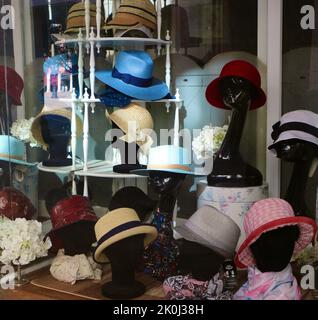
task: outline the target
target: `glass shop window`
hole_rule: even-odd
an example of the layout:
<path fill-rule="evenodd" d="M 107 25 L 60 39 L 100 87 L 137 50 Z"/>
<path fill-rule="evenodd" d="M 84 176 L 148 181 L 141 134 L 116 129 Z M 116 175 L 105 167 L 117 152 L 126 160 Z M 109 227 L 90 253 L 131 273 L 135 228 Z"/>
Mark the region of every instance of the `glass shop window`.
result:
<path fill-rule="evenodd" d="M 298 0 L 293 1 L 284 1 L 283 50 L 283 108 L 282 113 L 285 114 L 293 111 L 302 110 L 311 111 L 317 114 L 318 83 L 317 70 L 318 48 L 318 32 L 316 22 L 317 22 L 318 2 L 313 0 L 308 1 Z M 303 169 L 298 168 L 294 168 L 293 163 L 282 161 L 281 183 L 282 181 L 281 190 L 283 197 L 287 194 L 291 195 L 292 189 L 296 192 L 297 201 L 304 209 L 304 203 L 310 216 L 316 217 L 316 197 L 318 176 L 316 172 L 312 178 L 308 178 L 310 167 L 306 168 L 307 164 L 303 164 Z M 313 144 L 314 159 L 317 157 L 317 147 Z M 306 190 L 306 196 L 302 199 L 302 190 Z M 295 184 L 292 179 L 297 180 L 296 189 Z M 303 156 L 305 157 L 305 151 Z"/>
<path fill-rule="evenodd" d="M 114 191 L 128 183 L 147 190 L 147 183 L 132 181 L 100 178 L 93 174 L 86 179 L 81 175 L 76 176 L 75 189 L 71 167 L 74 163 L 82 169 L 86 161 L 121 161 L 120 156 L 109 155 L 111 141 L 105 141 L 105 135 L 111 126 L 105 114 L 105 108 L 97 102 L 89 106 L 88 118 L 85 118 L 85 103 L 79 104 L 74 110 L 71 99 L 80 95 L 91 95 L 91 85 L 94 80 L 96 93 L 102 87 L 99 81 L 90 75 L 100 70 L 112 70 L 114 54 L 127 47 L 125 42 L 94 41 L 94 56 L 89 41 L 79 42 L 73 40 L 97 36 L 119 38 L 141 38 L 170 40 L 171 72 L 167 66 L 167 49 L 164 45 L 159 51 L 156 41 L 148 50 L 155 62 L 155 75 L 166 81 L 171 80 L 171 94 L 175 95 L 177 87 L 185 103 L 180 115 L 180 128 L 200 129 L 209 124 L 223 126 L 228 120 L 229 113 L 211 109 L 205 100 L 204 92 L 207 85 L 218 74 L 211 74 L 211 60 L 218 56 L 217 69 L 222 62 L 224 53 L 252 57 L 257 57 L 257 0 L 179 0 L 174 1 L 162 0 L 159 7 L 158 1 L 151 1 L 158 12 L 145 12 L 143 17 L 137 24 L 126 8 L 121 11 L 120 6 L 128 0 L 85 1 L 73 0 L 2 0 L 0 39 L 0 175 L 1 187 L 19 191 L 19 197 L 28 203 L 27 214 L 43 221 L 50 219 L 50 210 L 61 194 L 67 196 L 73 193 L 89 194 L 94 206 L 106 208 Z M 314 55 L 315 32 L 299 44 L 293 35 L 294 29 L 285 29 L 285 56 L 289 53 L 290 65 L 294 65 L 294 60 L 305 64 L 310 71 Z M 155 129 L 165 128 L 172 129 L 175 122 L 175 113 L 172 105 L 167 105 L 173 112 L 166 113 L 165 103 L 161 107 L 152 103 L 146 105 L 155 120 Z M 190 213 L 195 211 L 196 202 L 194 193 L 189 198 L 190 182 L 183 191 L 180 202 Z M 285 99 L 303 96 L 299 91 L 286 87 Z M 252 152 L 251 159 L 257 161 L 255 143 L 249 141 L 245 144 L 248 152 Z M 296 80 L 306 82 L 314 77 L 314 71 Z M 139 47 L 138 40 L 130 43 L 129 49 Z M 124 12 L 116 22 L 112 24 L 119 11 Z M 0 214 L 4 202 L 0 192 Z M 72 134 L 72 127 L 76 124 L 77 135 Z M 198 106 L 204 108 L 205 112 L 198 112 Z M 132 31 L 126 25 L 137 26 Z M 86 28 L 88 20 L 91 28 Z M 76 154 L 71 154 L 76 146 Z M 52 140 L 58 139 L 55 146 Z M 72 112 L 76 109 L 76 118 Z M 12 200 L 12 191 L 8 197 Z"/>

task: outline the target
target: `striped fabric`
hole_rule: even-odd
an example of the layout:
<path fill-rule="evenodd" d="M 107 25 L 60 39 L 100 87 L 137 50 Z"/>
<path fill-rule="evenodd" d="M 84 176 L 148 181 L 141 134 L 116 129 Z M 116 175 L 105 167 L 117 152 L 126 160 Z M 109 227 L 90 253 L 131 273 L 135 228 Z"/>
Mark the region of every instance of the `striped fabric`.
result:
<path fill-rule="evenodd" d="M 117 11 L 115 16 L 113 20 L 106 24 L 105 29 L 109 29 L 115 27 L 117 28 L 120 27 L 132 26 L 140 23 L 149 28 L 153 31 L 155 31 L 157 27 L 157 15 L 156 10 L 153 4 L 148 0 L 141 1 L 139 0 L 124 0 Z"/>
<path fill-rule="evenodd" d="M 298 225 L 300 232 L 300 236 L 295 245 L 294 255 L 298 253 L 311 243 L 317 231 L 317 226 L 315 221 L 306 217 L 295 217 L 294 212 L 289 203 L 281 199 L 266 199 L 255 203 L 245 217 L 244 222 L 244 227 L 247 238 L 240 248 L 236 258 L 236 262 L 239 267 L 243 268 L 255 265 L 255 260 L 249 246 L 254 243 L 263 233 L 290 225 Z"/>
<path fill-rule="evenodd" d="M 85 21 L 85 4 L 83 1 L 72 6 L 68 12 L 66 29 L 65 33 L 78 33 L 80 28 L 85 29 L 86 26 Z M 90 4 L 90 27 L 92 27 L 96 28 L 96 5 L 94 4 Z M 104 20 L 104 17 L 102 12 L 102 20 Z"/>

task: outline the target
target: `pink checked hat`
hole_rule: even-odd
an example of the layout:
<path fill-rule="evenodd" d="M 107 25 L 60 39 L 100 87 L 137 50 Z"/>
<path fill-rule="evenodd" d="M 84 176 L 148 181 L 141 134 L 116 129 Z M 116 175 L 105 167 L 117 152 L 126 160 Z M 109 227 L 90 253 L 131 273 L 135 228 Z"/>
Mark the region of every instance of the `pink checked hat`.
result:
<path fill-rule="evenodd" d="M 238 267 L 243 269 L 255 265 L 255 261 L 251 250 L 250 249 L 250 245 L 257 241 L 263 233 L 283 227 L 291 225 L 298 225 L 300 232 L 299 238 L 295 244 L 294 254 L 298 253 L 311 243 L 315 236 L 317 231 L 317 225 L 315 221 L 306 217 L 295 217 L 294 212 L 290 204 L 284 200 L 280 199 L 265 199 L 254 204 L 246 215 L 244 221 L 244 227 L 246 234 L 246 239 L 240 248 L 235 258 L 235 262 Z"/>

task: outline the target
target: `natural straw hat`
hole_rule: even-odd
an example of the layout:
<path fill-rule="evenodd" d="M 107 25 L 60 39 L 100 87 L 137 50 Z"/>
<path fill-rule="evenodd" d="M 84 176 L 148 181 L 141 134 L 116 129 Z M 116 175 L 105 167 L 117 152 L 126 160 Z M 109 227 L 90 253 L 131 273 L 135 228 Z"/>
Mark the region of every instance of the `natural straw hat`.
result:
<path fill-rule="evenodd" d="M 48 148 L 48 144 L 44 141 L 42 134 L 41 127 L 41 121 L 40 121 L 43 116 L 54 115 L 66 118 L 72 121 L 72 110 L 67 108 L 63 109 L 52 109 L 45 106 L 44 107 L 41 112 L 34 120 L 32 124 L 31 129 L 32 134 L 36 141 L 37 141 L 43 146 Z M 80 136 L 83 132 L 83 124 L 81 120 L 77 115 L 76 118 L 77 136 Z"/>
<path fill-rule="evenodd" d="M 94 258 L 97 263 L 106 263 L 109 261 L 106 255 L 105 256 L 104 250 L 110 246 L 124 239 L 137 235 L 144 234 L 145 236 L 144 243 L 145 249 L 151 243 L 158 237 L 158 233 L 157 229 L 153 226 L 148 224 L 143 224 L 140 220 L 135 210 L 126 208 L 121 208 L 116 210 L 115 210 L 108 213 L 102 218 L 98 221 L 95 227 L 95 231 L 98 244 L 94 254 Z"/>
<path fill-rule="evenodd" d="M 153 4 L 148 0 L 141 1 L 139 0 L 123 0 L 119 8 L 116 12 L 114 19 L 107 23 L 104 30 L 115 29 L 126 29 L 134 27 L 141 24 L 149 28 L 153 31 L 156 31 L 157 27 L 157 15 L 156 10 Z"/>
<path fill-rule="evenodd" d="M 153 143 L 153 141 L 150 135 L 154 127 L 154 122 L 152 117 L 148 110 L 139 105 L 135 103 L 132 103 L 125 108 L 118 109 L 111 114 L 106 111 L 106 116 L 120 128 L 125 134 L 124 136 L 120 138 L 122 140 L 128 143 L 136 142 L 140 147 L 146 155 Z"/>
<path fill-rule="evenodd" d="M 79 2 L 81 3 L 77 3 L 71 7 L 68 13 L 65 33 L 78 33 L 80 28 L 84 29 L 86 28 L 85 15 L 85 3 L 83 2 Z M 91 3 L 90 6 L 90 27 L 92 27 L 96 28 L 96 5 Z M 101 19 L 104 20 L 103 13 Z"/>

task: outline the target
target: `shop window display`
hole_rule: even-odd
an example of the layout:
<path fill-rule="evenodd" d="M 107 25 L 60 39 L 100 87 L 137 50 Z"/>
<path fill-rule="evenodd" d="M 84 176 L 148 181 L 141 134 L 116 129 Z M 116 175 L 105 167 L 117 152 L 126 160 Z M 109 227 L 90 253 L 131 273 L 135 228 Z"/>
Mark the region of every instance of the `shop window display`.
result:
<path fill-rule="evenodd" d="M 273 124 L 272 145 L 264 149 L 265 136 L 259 137 L 258 126 L 264 127 L 267 101 L 265 81 L 266 69 L 257 57 L 257 0 L 248 0 L 238 6 L 237 1 L 102 0 L 64 1 L 33 0 L 19 8 L 22 18 L 12 30 L 1 30 L 0 83 L 0 244 L 0 263 L 12 265 L 17 272 L 16 284 L 21 286 L 26 282 L 21 275 L 21 267 L 27 276 L 30 265 L 36 271 L 28 290 L 35 287 L 90 300 L 148 299 L 164 300 L 300 300 L 303 296 L 292 260 L 307 247 L 314 244 L 317 231 L 314 211 L 309 209 L 306 187 L 317 166 L 317 138 L 316 113 L 301 109 L 283 115 L 279 123 Z M 284 162 L 294 163 L 294 171 L 287 191 L 280 200 L 271 198 L 264 168 L 265 159 L 255 161 L 256 156 L 270 150 Z M 17 43 L 17 33 L 23 38 Z"/>

